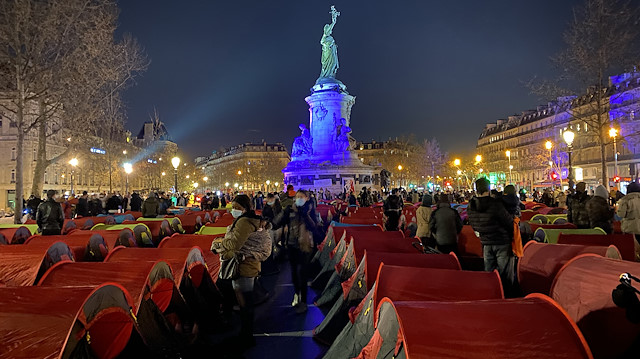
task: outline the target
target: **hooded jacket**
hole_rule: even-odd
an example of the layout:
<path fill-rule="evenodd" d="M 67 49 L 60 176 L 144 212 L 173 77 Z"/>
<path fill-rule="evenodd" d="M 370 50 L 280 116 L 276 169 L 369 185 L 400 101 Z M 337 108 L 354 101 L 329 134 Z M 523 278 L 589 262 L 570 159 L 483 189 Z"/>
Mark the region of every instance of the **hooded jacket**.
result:
<path fill-rule="evenodd" d="M 49 198 L 38 206 L 36 217 L 37 224 L 41 231 L 48 230 L 61 230 L 64 222 L 64 213 L 60 204 L 61 203 L 56 202 L 53 198 Z"/>
<path fill-rule="evenodd" d="M 289 206 L 274 219 L 274 229 L 289 225 L 286 235 L 286 242 L 288 246 L 297 248 L 304 252 L 311 253 L 314 242 L 314 235 L 318 229 L 317 216 L 311 200 L 308 200 L 302 207 L 298 207 L 294 204 L 293 206 Z"/>
<path fill-rule="evenodd" d="M 621 226 L 622 232 L 627 233 L 640 234 L 640 192 L 632 192 L 634 193 L 629 193 L 619 200 L 617 213 L 622 219 Z"/>
<path fill-rule="evenodd" d="M 609 194 L 603 185 L 599 185 L 596 189 L 594 197 L 588 201 L 586 207 L 589 220 L 590 228 L 600 227 L 608 233 L 612 233 L 612 226 L 614 211 L 608 204 Z"/>
<path fill-rule="evenodd" d="M 252 210 L 235 219 L 233 224 L 229 226 L 224 238 L 213 242 L 211 248 L 220 253 L 222 260 L 230 260 L 235 256 L 236 252 L 240 251 L 248 239 L 250 234 L 256 231 L 260 228 L 260 217 L 256 215 Z M 253 258 L 246 258 L 240 262 L 238 273 L 240 277 L 257 277 L 261 269 L 261 263 Z"/>
<path fill-rule="evenodd" d="M 513 218 L 506 210 L 501 199 L 496 199 L 489 196 L 483 197 L 473 197 L 470 202 L 467 210 L 469 222 L 474 230 L 480 234 L 480 239 L 483 245 L 501 245 L 510 244 L 512 240 L 513 222 Z"/>

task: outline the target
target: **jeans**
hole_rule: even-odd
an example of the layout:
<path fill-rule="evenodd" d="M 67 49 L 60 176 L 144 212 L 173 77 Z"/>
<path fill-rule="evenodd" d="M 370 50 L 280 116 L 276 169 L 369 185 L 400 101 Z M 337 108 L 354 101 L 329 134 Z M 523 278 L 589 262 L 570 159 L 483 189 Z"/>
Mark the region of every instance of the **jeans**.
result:
<path fill-rule="evenodd" d="M 503 287 L 506 287 L 511 280 L 513 276 L 508 272 L 511 256 L 512 258 L 512 248 L 511 244 L 504 244 L 502 245 L 484 245 L 483 248 L 484 263 L 485 271 L 490 272 L 497 269 L 503 283 Z"/>
<path fill-rule="evenodd" d="M 311 258 L 311 253 L 303 252 L 299 248 L 289 247 L 289 258 L 292 274 L 292 280 L 294 287 L 295 293 L 299 293 L 301 297 L 300 301 L 306 304 L 307 298 L 307 289 L 308 269 Z"/>
<path fill-rule="evenodd" d="M 232 286 L 234 290 L 234 291 L 245 292 L 252 292 L 254 287 L 255 277 L 238 277 L 237 279 L 233 279 L 232 282 Z"/>

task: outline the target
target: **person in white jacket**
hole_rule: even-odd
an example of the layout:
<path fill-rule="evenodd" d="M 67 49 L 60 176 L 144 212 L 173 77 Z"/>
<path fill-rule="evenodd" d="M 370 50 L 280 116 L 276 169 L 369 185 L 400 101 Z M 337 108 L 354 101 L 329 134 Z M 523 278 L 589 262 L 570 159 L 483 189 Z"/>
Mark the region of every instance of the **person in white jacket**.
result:
<path fill-rule="evenodd" d="M 618 201 L 617 215 L 622 218 L 621 227 L 623 233 L 631 233 L 635 235 L 636 260 L 640 259 L 640 243 L 639 245 L 640 237 L 640 184 L 633 182 L 627 186 L 627 194 Z"/>

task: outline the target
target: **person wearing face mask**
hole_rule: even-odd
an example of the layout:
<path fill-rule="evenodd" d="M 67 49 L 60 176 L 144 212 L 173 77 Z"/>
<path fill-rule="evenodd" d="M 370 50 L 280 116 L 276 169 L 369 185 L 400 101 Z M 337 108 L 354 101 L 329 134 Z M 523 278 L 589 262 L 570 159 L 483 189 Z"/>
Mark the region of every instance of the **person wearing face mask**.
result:
<path fill-rule="evenodd" d="M 313 203 L 310 199 L 308 192 L 302 190 L 298 190 L 295 196 L 294 205 L 286 208 L 274 221 L 274 228 L 280 228 L 288 224 L 289 229 L 286 235 L 286 241 L 289 251 L 289 259 L 291 267 L 293 284 L 295 292 L 292 306 L 295 307 L 296 313 L 301 314 L 307 311 L 307 294 L 308 266 L 311 258 L 314 241 L 314 234 L 318 229 L 317 217 Z"/>
<path fill-rule="evenodd" d="M 44 235 L 60 235 L 62 227 L 64 223 L 64 213 L 60 204 L 57 200 L 59 196 L 55 190 L 47 190 L 47 200 L 41 203 L 37 208 L 36 221 L 40 232 Z"/>
<path fill-rule="evenodd" d="M 211 250 L 220 254 L 222 260 L 230 260 L 240 251 L 251 234 L 260 228 L 261 218 L 256 215 L 252 207 L 251 199 L 246 195 L 242 194 L 237 196 L 233 199 L 231 213 L 234 218 L 234 222 L 228 229 L 224 238 L 218 239 L 212 242 Z M 253 336 L 254 302 L 254 297 L 253 293 L 255 281 L 261 270 L 260 262 L 252 258 L 245 258 L 239 262 L 238 278 L 232 280 L 231 284 L 240 308 L 241 326 L 239 341 L 243 347 L 250 347 L 256 345 Z M 229 301 L 225 300 L 226 311 L 230 314 Z M 227 282 L 223 280 L 218 280 L 219 286 L 224 287 Z"/>

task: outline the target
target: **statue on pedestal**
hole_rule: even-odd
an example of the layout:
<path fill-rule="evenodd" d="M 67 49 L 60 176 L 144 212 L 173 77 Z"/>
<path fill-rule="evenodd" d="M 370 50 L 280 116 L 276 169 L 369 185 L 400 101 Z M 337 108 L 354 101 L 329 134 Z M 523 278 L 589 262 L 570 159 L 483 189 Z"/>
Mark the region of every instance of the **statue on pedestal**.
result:
<path fill-rule="evenodd" d="M 309 129 L 303 124 L 299 124 L 299 128 L 301 131 L 301 136 L 295 138 L 292 148 L 291 154 L 293 158 L 295 156 L 308 155 L 312 154 L 312 140 Z"/>
<path fill-rule="evenodd" d="M 339 153 L 352 150 L 355 148 L 355 139 L 350 135 L 352 131 L 350 127 L 346 123 L 346 118 L 341 118 L 335 123 L 336 133 L 334 143 L 336 152 Z"/>
<path fill-rule="evenodd" d="M 332 31 L 337 21 L 337 17 L 341 14 L 335 8 L 335 6 L 331 6 L 331 10 L 332 20 L 331 24 L 326 24 L 324 27 L 323 35 L 320 42 L 322 46 L 322 54 L 321 61 L 322 67 L 319 79 L 320 78 L 334 78 L 339 67 L 337 51 L 337 44 L 332 36 Z"/>

